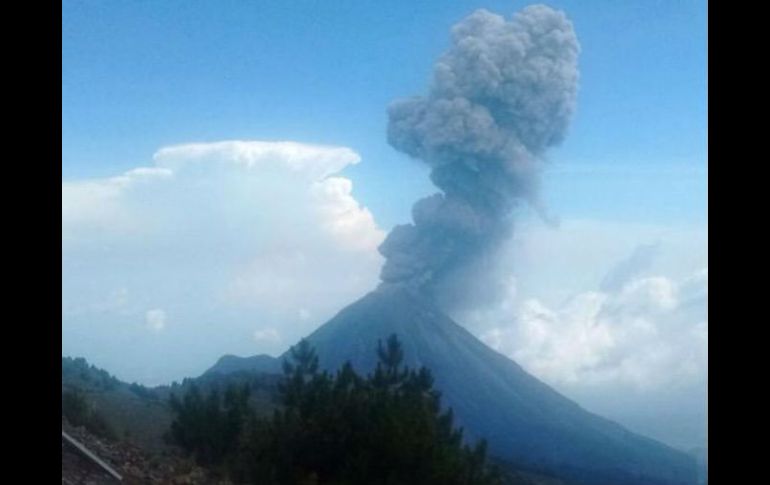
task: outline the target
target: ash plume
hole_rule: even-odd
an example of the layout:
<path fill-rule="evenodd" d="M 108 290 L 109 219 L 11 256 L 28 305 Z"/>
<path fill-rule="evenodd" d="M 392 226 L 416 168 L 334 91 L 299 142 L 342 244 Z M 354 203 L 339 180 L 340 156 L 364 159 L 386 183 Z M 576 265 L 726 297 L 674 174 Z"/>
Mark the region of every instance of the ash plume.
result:
<path fill-rule="evenodd" d="M 541 4 L 525 8 L 508 19 L 485 10 L 478 10 L 454 26 L 451 32 L 452 47 L 436 62 L 428 95 L 395 101 L 389 107 L 388 141 L 395 148 L 430 165 L 432 182 L 442 191 L 420 200 L 412 208 L 413 223 L 395 227 L 379 248 L 386 261 L 381 273 L 383 284 L 405 284 L 436 299 L 459 305 L 489 292 L 494 283 L 496 253 L 512 231 L 512 209 L 523 201 L 542 213 L 538 192 L 539 174 L 546 149 L 559 143 L 564 137 L 575 107 L 578 79 L 577 61 L 579 45 L 571 23 L 563 13 Z"/>

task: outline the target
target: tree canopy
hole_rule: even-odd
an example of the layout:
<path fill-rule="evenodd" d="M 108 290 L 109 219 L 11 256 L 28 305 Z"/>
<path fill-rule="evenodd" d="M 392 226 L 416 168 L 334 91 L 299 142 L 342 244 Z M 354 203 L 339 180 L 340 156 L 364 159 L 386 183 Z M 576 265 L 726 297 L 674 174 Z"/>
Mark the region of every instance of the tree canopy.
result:
<path fill-rule="evenodd" d="M 216 389 L 205 398 L 194 386 L 182 400 L 172 396 L 172 407 L 177 415 L 171 430 L 172 440 L 194 456 L 202 465 L 218 467 L 237 483 L 287 484 L 460 485 L 483 485 L 500 483 L 498 473 L 487 463 L 486 444 L 483 440 L 472 447 L 463 442 L 463 431 L 454 427 L 452 409 L 441 411 L 440 395 L 433 387 L 433 377 L 426 367 L 413 369 L 403 366 L 403 350 L 397 336 L 391 335 L 385 343 L 379 342 L 377 350 L 379 361 L 373 373 L 363 377 L 348 363 L 334 373 L 319 370 L 319 360 L 314 350 L 305 339 L 293 348 L 283 366 L 284 376 L 278 395 L 281 407 L 269 418 L 259 418 L 248 405 L 248 391 L 230 387 L 222 400 Z"/>

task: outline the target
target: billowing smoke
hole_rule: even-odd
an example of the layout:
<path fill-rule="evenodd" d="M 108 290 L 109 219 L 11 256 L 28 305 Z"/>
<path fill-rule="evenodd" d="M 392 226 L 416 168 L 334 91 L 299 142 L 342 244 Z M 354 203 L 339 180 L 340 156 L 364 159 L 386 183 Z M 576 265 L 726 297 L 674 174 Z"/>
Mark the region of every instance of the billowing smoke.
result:
<path fill-rule="evenodd" d="M 477 11 L 452 27 L 452 46 L 436 63 L 428 96 L 397 100 L 389 108 L 388 140 L 393 147 L 431 166 L 431 180 L 442 192 L 418 201 L 413 208 L 413 224 L 396 226 L 378 249 L 387 259 L 381 274 L 382 282 L 406 284 L 435 298 L 459 304 L 484 292 L 489 284 L 482 276 L 491 274 L 499 245 L 511 235 L 511 210 L 521 201 L 527 202 L 539 211 L 538 180 L 545 149 L 562 141 L 574 110 L 578 79 L 577 61 L 579 45 L 571 23 L 563 13 L 542 5 L 526 7 L 509 20 L 485 10 Z"/>

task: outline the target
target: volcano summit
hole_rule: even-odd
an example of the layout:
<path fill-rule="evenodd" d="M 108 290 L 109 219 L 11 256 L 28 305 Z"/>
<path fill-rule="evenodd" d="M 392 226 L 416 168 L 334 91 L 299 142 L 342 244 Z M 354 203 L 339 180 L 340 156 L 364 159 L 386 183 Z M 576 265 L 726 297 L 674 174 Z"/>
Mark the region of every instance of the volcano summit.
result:
<path fill-rule="evenodd" d="M 688 485 L 696 483 L 695 461 L 683 453 L 631 432 L 610 421 L 590 413 L 524 371 L 518 364 L 486 346 L 447 316 L 453 310 L 493 301 L 501 283 L 496 253 L 511 236 L 513 207 L 524 202 L 544 215 L 539 192 L 539 177 L 546 151 L 564 138 L 576 104 L 579 77 L 577 62 L 580 49 L 573 27 L 565 14 L 542 5 L 527 7 L 508 19 L 481 9 L 452 27 L 451 48 L 437 61 L 427 95 L 397 101 L 389 107 L 388 140 L 393 147 L 430 166 L 431 179 L 441 192 L 418 201 L 412 209 L 413 223 L 394 227 L 379 249 L 385 260 L 379 288 L 344 309 L 307 338 L 317 351 L 322 367 L 333 371 L 349 360 L 359 372 L 370 372 L 376 364 L 373 349 L 391 334 L 397 334 L 403 344 L 405 363 L 412 367 L 425 366 L 433 372 L 437 388 L 470 439 L 487 438 L 492 453 L 520 467 L 544 471 L 576 483 L 591 485 Z M 208 372 L 254 368 L 277 371 L 277 362 L 263 357 L 258 360 L 225 357 Z"/>
<path fill-rule="evenodd" d="M 696 483 L 695 463 L 690 456 L 655 441 L 633 433 L 617 424 L 589 412 L 524 371 L 518 364 L 488 347 L 451 319 L 427 299 L 421 298 L 401 285 L 384 285 L 344 309 L 308 337 L 308 341 L 316 348 L 322 369 L 333 371 L 349 360 L 360 373 L 372 371 L 376 365 L 375 349 L 379 341 L 394 333 L 401 339 L 404 351 L 404 364 L 413 368 L 425 365 L 433 372 L 436 388 L 441 391 L 443 404 L 452 408 L 458 424 L 464 427 L 466 437 L 471 439 L 486 438 L 491 453 L 520 467 L 540 471 L 579 483 L 595 485 L 688 485 Z M 252 369 L 276 372 L 282 359 L 224 357 L 206 373 Z"/>

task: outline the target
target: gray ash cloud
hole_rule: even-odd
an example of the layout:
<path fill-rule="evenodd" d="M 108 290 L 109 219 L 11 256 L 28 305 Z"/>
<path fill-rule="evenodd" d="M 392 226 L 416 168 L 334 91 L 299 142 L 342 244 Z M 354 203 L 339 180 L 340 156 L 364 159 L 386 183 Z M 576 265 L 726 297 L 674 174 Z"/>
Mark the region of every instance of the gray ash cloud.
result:
<path fill-rule="evenodd" d="M 485 10 L 477 10 L 452 28 L 452 46 L 436 63 L 428 95 L 394 101 L 389 108 L 388 141 L 393 147 L 427 164 L 431 169 L 431 179 L 441 192 L 417 201 L 412 210 L 413 223 L 395 227 L 379 248 L 386 260 L 380 277 L 384 283 L 405 284 L 434 297 L 458 304 L 491 290 L 495 273 L 495 255 L 502 241 L 510 237 L 512 229 L 512 210 L 518 203 L 525 202 L 541 211 L 538 193 L 539 177 L 544 151 L 563 140 L 574 110 L 578 84 L 578 63 L 579 45 L 571 23 L 563 13 L 541 4 L 525 8 L 508 19 Z"/>

